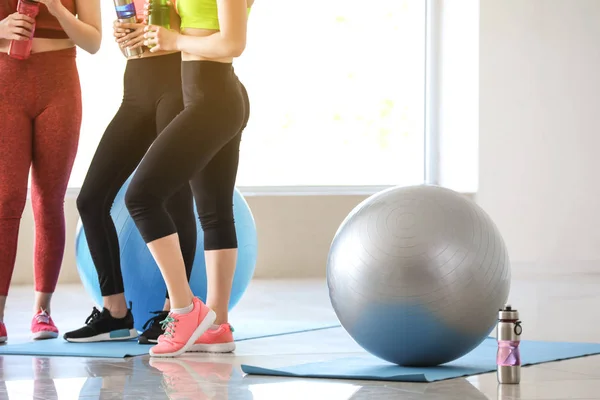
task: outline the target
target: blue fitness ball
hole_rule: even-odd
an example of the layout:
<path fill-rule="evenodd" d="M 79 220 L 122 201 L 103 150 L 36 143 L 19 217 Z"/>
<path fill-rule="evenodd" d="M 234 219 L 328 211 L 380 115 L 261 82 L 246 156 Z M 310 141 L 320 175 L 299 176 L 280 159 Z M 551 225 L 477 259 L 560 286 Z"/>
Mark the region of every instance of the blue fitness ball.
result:
<path fill-rule="evenodd" d="M 123 186 L 116 196 L 111 212 L 118 236 L 120 248 L 121 266 L 126 298 L 128 302 L 132 302 L 135 327 L 138 331 L 142 331 L 143 324 L 152 316 L 151 311 L 163 310 L 166 292 L 166 286 L 158 267 L 127 210 L 124 199 L 131 177 Z M 241 193 L 235 188 L 233 201 L 235 225 L 238 242 L 238 258 L 233 283 L 229 308 L 233 309 L 240 300 L 249 285 L 254 273 L 257 257 L 257 234 L 254 218 L 248 205 Z M 76 259 L 79 275 L 86 291 L 99 306 L 103 303 L 97 273 L 89 249 L 82 225 L 80 220 L 77 228 L 76 245 Z M 206 267 L 204 253 L 204 238 L 196 210 L 197 237 L 196 253 L 190 283 L 193 293 L 206 302 L 207 288 Z"/>

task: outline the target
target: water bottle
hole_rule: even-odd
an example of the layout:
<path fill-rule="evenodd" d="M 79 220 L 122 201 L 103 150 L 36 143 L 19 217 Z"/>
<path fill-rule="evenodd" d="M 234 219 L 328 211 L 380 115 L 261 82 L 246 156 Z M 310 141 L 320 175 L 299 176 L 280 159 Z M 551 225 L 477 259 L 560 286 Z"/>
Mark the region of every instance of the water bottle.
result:
<path fill-rule="evenodd" d="M 503 309 L 499 310 L 499 314 L 497 328 L 497 340 L 498 344 L 497 361 L 497 379 L 500 384 L 516 384 L 520 383 L 521 373 L 521 361 L 519 345 L 522 329 L 518 311 L 513 309 L 509 304 Z"/>
<path fill-rule="evenodd" d="M 167 0 L 151 0 L 150 4 L 149 17 L 148 24 L 152 25 L 160 26 L 170 30 L 170 7 L 167 3 Z"/>
<path fill-rule="evenodd" d="M 113 0 L 118 20 L 123 23 L 137 23 L 135 5 L 133 0 Z M 123 53 L 127 58 L 134 57 L 140 57 L 144 51 L 142 47 L 132 49 L 127 47 L 122 48 Z"/>
<path fill-rule="evenodd" d="M 30 55 L 33 42 L 33 37 L 35 29 L 35 21 L 31 33 L 31 37 L 27 40 L 12 40 L 10 44 L 8 53 L 10 57 L 21 60 L 27 59 Z M 39 4 L 38 0 L 19 0 L 17 6 L 17 12 L 28 16 L 35 19 L 39 12 Z"/>

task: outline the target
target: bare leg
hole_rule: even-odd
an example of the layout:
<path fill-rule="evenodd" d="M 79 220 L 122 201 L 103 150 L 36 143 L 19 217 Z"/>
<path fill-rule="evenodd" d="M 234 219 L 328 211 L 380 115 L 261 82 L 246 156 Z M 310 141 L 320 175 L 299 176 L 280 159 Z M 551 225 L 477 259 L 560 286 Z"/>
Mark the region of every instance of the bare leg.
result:
<path fill-rule="evenodd" d="M 216 314 L 215 324 L 220 325 L 228 322 L 228 310 L 234 274 L 235 272 L 237 257 L 237 249 L 225 249 L 223 250 L 214 250 L 205 252 L 207 279 L 208 283 L 207 300 L 207 306 L 213 310 Z"/>
<path fill-rule="evenodd" d="M 169 299 L 165 299 L 165 302 L 163 307 L 163 311 L 170 311 L 171 307 L 170 301 Z"/>
<path fill-rule="evenodd" d="M 33 313 L 35 314 L 43 310 L 49 315 L 51 315 L 51 300 L 53 293 L 46 293 L 35 291 L 35 300 Z"/>
<path fill-rule="evenodd" d="M 119 294 L 117 294 L 103 297 L 103 307 L 109 310 L 112 317 L 119 319 L 124 318 L 127 314 L 128 309 L 126 299 L 123 292 Z"/>
<path fill-rule="evenodd" d="M 184 308 L 192 304 L 193 296 L 186 274 L 183 256 L 180 247 L 178 235 L 175 233 L 148 243 L 148 247 L 158 265 L 165 280 L 170 299 L 171 307 L 175 309 Z"/>

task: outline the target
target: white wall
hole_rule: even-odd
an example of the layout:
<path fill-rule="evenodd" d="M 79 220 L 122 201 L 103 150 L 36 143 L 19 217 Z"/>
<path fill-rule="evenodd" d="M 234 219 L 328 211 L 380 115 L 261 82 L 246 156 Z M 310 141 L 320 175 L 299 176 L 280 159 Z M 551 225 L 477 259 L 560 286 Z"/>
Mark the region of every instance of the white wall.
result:
<path fill-rule="evenodd" d="M 525 262 L 538 268 L 563 272 L 587 268 L 600 259 L 600 189 L 598 173 L 600 164 L 600 0 L 481 0 L 480 39 L 480 182 L 477 200 L 494 218 L 506 239 L 513 262 Z"/>

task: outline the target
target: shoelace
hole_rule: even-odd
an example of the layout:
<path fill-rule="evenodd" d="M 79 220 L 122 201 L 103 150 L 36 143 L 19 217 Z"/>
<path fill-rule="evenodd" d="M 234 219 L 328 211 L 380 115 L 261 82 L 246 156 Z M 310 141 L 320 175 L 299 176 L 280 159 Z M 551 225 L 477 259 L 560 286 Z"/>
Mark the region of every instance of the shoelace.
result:
<path fill-rule="evenodd" d="M 179 321 L 178 320 L 174 318 L 169 314 L 165 319 L 165 320 L 161 321 L 161 327 L 164 332 L 165 337 L 172 337 L 175 333 L 175 323 Z"/>
<path fill-rule="evenodd" d="M 42 324 L 49 324 L 50 322 L 49 316 L 44 309 L 38 314 L 36 316 L 36 322 Z"/>
<path fill-rule="evenodd" d="M 93 310 L 91 314 L 87 318 L 85 322 L 87 326 L 95 322 L 100 319 L 102 314 L 101 313 L 96 307 L 93 307 Z"/>
<path fill-rule="evenodd" d="M 145 330 L 150 326 L 156 323 L 160 323 L 163 318 L 163 313 L 164 315 L 165 311 L 155 311 L 151 312 L 151 314 L 155 314 L 155 316 L 150 318 L 148 321 L 147 320 L 141 329 Z"/>

